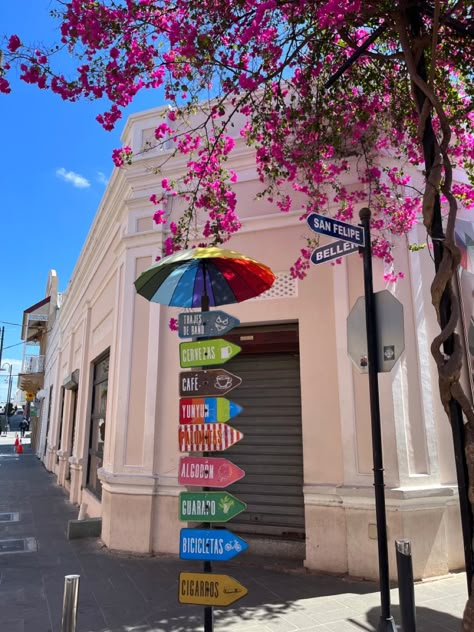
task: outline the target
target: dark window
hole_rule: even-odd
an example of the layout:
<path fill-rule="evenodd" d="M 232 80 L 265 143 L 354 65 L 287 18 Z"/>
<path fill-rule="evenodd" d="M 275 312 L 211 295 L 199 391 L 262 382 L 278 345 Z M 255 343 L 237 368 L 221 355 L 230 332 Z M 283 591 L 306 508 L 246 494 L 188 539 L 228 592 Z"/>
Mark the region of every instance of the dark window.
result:
<path fill-rule="evenodd" d="M 51 384 L 49 391 L 48 411 L 47 416 L 47 421 L 45 439 L 43 457 L 46 453 L 48 442 L 48 437 L 50 424 L 51 414 L 52 405 L 53 393 L 53 387 Z"/>
<path fill-rule="evenodd" d="M 68 456 L 74 455 L 74 445 L 76 424 L 77 406 L 78 396 L 78 392 L 77 388 L 72 390 L 71 389 L 72 405 L 72 419 L 68 450 Z M 70 469 L 68 461 L 66 471 L 66 480 L 70 480 Z"/>
<path fill-rule="evenodd" d="M 94 364 L 92 406 L 90 425 L 89 447 L 87 477 L 87 488 L 94 493 L 97 497 L 101 498 L 101 484 L 96 471 L 102 466 L 103 458 L 103 450 L 105 437 L 106 419 L 107 390 L 108 386 L 109 354 L 101 359 Z"/>
<path fill-rule="evenodd" d="M 60 412 L 59 423 L 58 446 L 58 450 L 61 450 L 62 446 L 61 447 L 62 439 L 63 426 L 64 414 L 65 392 L 65 388 L 61 386 L 61 397 Z M 57 455 L 57 462 L 59 462 L 59 455 Z"/>

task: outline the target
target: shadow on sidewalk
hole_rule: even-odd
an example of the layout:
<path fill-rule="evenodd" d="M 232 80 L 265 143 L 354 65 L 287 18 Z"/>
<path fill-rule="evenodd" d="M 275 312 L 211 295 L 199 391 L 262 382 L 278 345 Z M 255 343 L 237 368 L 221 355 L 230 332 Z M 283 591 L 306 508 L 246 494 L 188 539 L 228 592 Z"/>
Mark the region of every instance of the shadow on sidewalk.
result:
<path fill-rule="evenodd" d="M 416 607 L 416 632 L 459 632 L 461 629 L 461 619 L 448 613 L 431 609 L 424 606 Z M 361 632 L 372 632 L 376 631 L 380 618 L 380 609 L 374 608 L 367 613 L 367 624 L 365 625 L 358 621 L 348 619 L 355 627 L 360 627 Z M 392 615 L 397 625 L 401 629 L 401 618 L 398 606 L 392 606 Z"/>

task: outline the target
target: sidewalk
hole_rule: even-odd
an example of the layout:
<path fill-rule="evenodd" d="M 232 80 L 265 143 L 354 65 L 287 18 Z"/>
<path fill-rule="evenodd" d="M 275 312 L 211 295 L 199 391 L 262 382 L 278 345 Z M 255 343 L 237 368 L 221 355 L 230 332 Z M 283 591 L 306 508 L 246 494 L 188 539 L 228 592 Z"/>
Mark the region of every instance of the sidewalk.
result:
<path fill-rule="evenodd" d="M 180 571 L 201 571 L 201 563 L 185 562 L 170 556 L 142 557 L 111 553 L 96 539 L 67 541 L 66 536 L 67 520 L 77 518 L 78 508 L 70 505 L 62 489 L 55 484 L 55 479 L 32 453 L 27 439 L 21 456 L 13 452 L 14 432 L 0 439 L 0 628 L 1 632 L 60 632 L 64 578 L 68 573 L 81 575 L 77 632 L 197 632 L 203 630 L 203 607 L 177 604 L 177 579 Z M 351 581 L 308 573 L 303 569 L 284 572 L 272 566 L 270 560 L 258 560 L 242 555 L 240 563 L 214 563 L 214 571 L 232 576 L 249 589 L 248 595 L 232 607 L 214 610 L 214 632 L 374 632 L 379 620 L 379 596 L 377 586 L 372 583 Z M 464 573 L 416 585 L 418 632 L 459 632 L 467 593 Z M 396 623 L 400 625 L 397 590 L 392 590 L 393 612 Z M 13 513 L 14 522 L 5 522 L 5 513 Z M 18 552 L 24 544 L 27 552 Z M 5 552 L 10 546 L 15 552 Z"/>

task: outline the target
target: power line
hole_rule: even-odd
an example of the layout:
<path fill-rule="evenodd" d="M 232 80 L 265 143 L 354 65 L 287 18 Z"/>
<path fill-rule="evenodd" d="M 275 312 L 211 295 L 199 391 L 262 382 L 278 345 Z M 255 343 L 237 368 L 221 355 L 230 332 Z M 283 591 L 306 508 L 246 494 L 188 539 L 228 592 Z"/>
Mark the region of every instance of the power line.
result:
<path fill-rule="evenodd" d="M 13 323 L 5 321 L 1 321 L 0 319 L 0 323 L 8 325 L 10 325 L 22 327 L 22 325 L 17 323 Z"/>
<path fill-rule="evenodd" d="M 12 348 L 25 344 L 22 342 L 7 346 L 4 346 L 2 351 L 6 351 L 4 350 Z"/>

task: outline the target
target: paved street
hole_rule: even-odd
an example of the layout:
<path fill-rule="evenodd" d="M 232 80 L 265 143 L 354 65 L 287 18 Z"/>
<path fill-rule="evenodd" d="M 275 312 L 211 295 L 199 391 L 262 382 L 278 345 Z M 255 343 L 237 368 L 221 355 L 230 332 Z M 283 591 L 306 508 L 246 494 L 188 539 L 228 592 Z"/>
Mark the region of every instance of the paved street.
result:
<path fill-rule="evenodd" d="M 203 630 L 201 607 L 178 605 L 177 600 L 177 579 L 179 571 L 201 570 L 200 564 L 182 561 L 170 556 L 149 557 L 109 553 L 96 539 L 67 541 L 66 536 L 67 520 L 77 518 L 78 508 L 70 505 L 62 489 L 55 485 L 55 477 L 47 472 L 26 443 L 23 455 L 16 455 L 13 450 L 13 433 L 0 439 L 0 477 L 2 489 L 0 496 L 0 632 L 60 632 L 64 575 L 78 573 L 81 577 L 77 632 L 190 632 Z M 242 555 L 239 562 L 214 564 L 214 571 L 230 574 L 249 589 L 249 594 L 233 607 L 215 611 L 215 632 L 365 632 L 375 631 L 379 615 L 377 586 L 368 582 L 357 582 L 309 573 L 293 565 L 287 573 L 269 560 L 255 559 L 250 555 Z M 425 582 L 416 586 L 418 632 L 459 631 L 466 594 L 465 578 L 462 573 L 445 578 Z M 395 622 L 400 623 L 397 590 L 392 590 Z M 4 553 L 9 543 L 18 550 L 23 540 L 28 552 Z M 2 513 L 12 513 L 16 521 L 6 522 Z"/>

